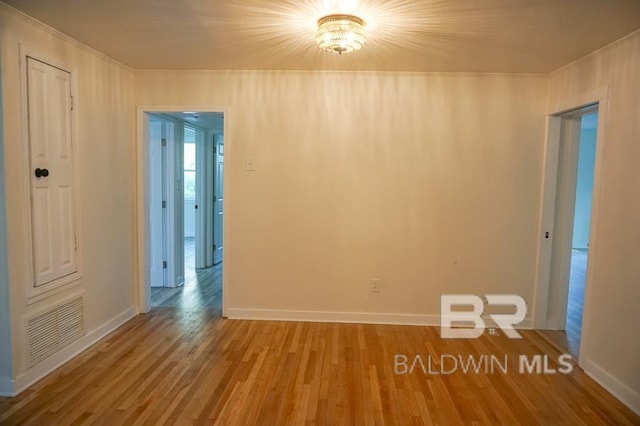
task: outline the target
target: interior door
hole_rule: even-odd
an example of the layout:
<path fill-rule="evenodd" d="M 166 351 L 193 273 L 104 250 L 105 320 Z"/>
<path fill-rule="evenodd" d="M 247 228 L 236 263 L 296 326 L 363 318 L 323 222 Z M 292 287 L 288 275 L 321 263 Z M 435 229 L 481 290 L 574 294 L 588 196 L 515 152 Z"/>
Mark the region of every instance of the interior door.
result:
<path fill-rule="evenodd" d="M 77 264 L 73 175 L 73 163 L 71 129 L 71 76 L 68 72 L 32 58 L 27 58 L 28 123 L 29 135 L 31 208 L 34 281 L 35 288 L 41 286 L 77 272 Z"/>
<path fill-rule="evenodd" d="M 580 140 L 580 117 L 563 116 L 561 123 L 557 182 L 554 221 L 552 236 L 552 245 L 550 275 L 550 294 L 548 312 L 548 328 L 562 330 L 566 329 L 566 311 L 568 296 L 572 247 L 578 164 Z"/>
<path fill-rule="evenodd" d="M 215 160 L 214 165 L 214 196 L 213 243 L 214 241 L 213 252 L 214 264 L 222 263 L 223 257 L 223 189 L 224 153 L 224 144 L 222 135 L 217 135 L 215 139 L 215 151 L 214 156 Z"/>
<path fill-rule="evenodd" d="M 208 240 L 206 232 L 206 218 L 211 212 L 206 201 L 206 192 L 211 190 L 206 181 L 207 175 L 206 171 L 207 167 L 205 132 L 200 129 L 196 128 L 195 131 L 196 136 L 195 140 L 196 150 L 196 174 L 195 178 L 196 182 L 195 189 L 196 202 L 195 219 L 195 268 L 205 268 L 211 265 L 206 265 L 206 241 Z"/>
<path fill-rule="evenodd" d="M 148 136 L 149 134 L 150 172 L 150 180 L 149 184 L 150 192 L 150 203 L 149 207 L 150 221 L 150 254 L 151 272 L 150 274 L 151 286 L 156 287 L 161 287 L 165 285 L 166 281 L 164 265 L 165 255 L 165 243 L 164 208 L 166 204 L 163 187 L 164 176 L 163 163 L 164 156 L 162 151 L 166 150 L 166 143 L 163 138 L 162 133 L 162 121 L 152 117 L 149 120 Z"/>

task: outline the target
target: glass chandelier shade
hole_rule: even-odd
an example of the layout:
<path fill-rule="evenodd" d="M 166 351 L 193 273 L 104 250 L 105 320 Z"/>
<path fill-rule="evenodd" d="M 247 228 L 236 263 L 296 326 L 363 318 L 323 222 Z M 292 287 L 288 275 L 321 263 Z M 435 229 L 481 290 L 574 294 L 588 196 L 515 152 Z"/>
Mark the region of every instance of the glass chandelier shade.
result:
<path fill-rule="evenodd" d="M 319 48 L 329 52 L 339 54 L 352 52 L 360 49 L 364 44 L 366 36 L 365 33 L 365 24 L 364 20 L 356 16 L 347 14 L 332 14 L 323 17 L 318 20 L 318 28 L 316 34 L 316 41 Z"/>

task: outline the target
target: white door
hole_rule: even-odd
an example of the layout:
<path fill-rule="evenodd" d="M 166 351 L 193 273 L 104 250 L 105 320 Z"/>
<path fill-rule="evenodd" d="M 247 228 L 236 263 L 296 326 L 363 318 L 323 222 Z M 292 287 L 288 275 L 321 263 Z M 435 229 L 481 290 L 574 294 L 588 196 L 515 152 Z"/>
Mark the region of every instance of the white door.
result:
<path fill-rule="evenodd" d="M 213 250 L 214 264 L 222 263 L 223 257 L 223 189 L 224 153 L 223 136 L 216 136 L 215 152 L 214 155 L 215 159 L 214 166 L 214 214 L 213 239 L 214 243 Z"/>
<path fill-rule="evenodd" d="M 150 192 L 150 255 L 151 271 L 150 278 L 152 287 L 161 287 L 165 285 L 166 281 L 164 263 L 166 258 L 165 253 L 165 237 L 164 208 L 166 205 L 166 201 L 164 197 L 164 187 L 163 183 L 164 179 L 163 161 L 164 157 L 163 153 L 166 149 L 166 144 L 162 134 L 162 128 L 163 124 L 161 120 L 151 117 L 149 121 L 148 134 L 150 158 L 149 157 L 150 171 L 150 180 L 149 184 Z"/>
<path fill-rule="evenodd" d="M 207 172 L 206 174 L 207 165 L 205 135 L 204 131 L 195 128 L 196 167 L 195 178 L 196 182 L 195 189 L 195 268 L 205 268 L 211 265 L 206 265 L 206 241 L 208 240 L 206 232 L 206 217 L 211 211 L 207 206 L 205 191 L 210 190 L 210 186 L 207 185 Z"/>
<path fill-rule="evenodd" d="M 34 286 L 38 287 L 77 272 L 76 242 L 71 129 L 71 77 L 70 73 L 32 58 L 27 58 L 28 123 L 30 156 L 32 232 L 34 279 Z"/>
<path fill-rule="evenodd" d="M 555 208 L 553 226 L 551 237 L 550 293 L 547 326 L 551 329 L 564 330 L 566 326 L 566 319 L 572 247 L 578 164 L 580 135 L 580 117 L 568 116 L 561 117 L 559 150 L 558 155 L 558 165 Z"/>

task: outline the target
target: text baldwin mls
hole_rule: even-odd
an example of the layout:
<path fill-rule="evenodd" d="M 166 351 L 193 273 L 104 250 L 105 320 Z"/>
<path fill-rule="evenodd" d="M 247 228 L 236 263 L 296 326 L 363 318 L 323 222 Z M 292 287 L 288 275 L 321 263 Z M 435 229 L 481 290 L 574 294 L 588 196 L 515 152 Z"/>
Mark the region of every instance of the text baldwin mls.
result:
<path fill-rule="evenodd" d="M 457 355 L 449 354 L 435 355 L 429 354 L 408 356 L 404 354 L 394 354 L 394 374 L 399 375 L 414 374 L 437 375 L 447 375 L 459 372 L 466 374 L 542 374 L 546 375 L 561 374 L 570 374 L 573 369 L 572 356 L 566 353 L 560 355 L 555 363 L 547 354 L 524 355 L 526 354 L 512 355 L 507 354 L 500 356 L 484 354 L 478 355 Z"/>

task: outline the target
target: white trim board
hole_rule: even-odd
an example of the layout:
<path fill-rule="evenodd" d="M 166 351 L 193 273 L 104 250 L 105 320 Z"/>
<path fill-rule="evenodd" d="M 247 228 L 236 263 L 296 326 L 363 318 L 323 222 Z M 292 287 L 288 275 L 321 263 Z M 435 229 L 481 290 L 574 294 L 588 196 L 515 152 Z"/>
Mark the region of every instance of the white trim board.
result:
<path fill-rule="evenodd" d="M 640 415 L 640 393 L 632 389 L 614 377 L 599 366 L 587 359 L 584 363 L 584 372 L 596 382 L 638 415 Z"/>
<path fill-rule="evenodd" d="M 26 371 L 15 380 L 11 381 L 7 387 L 6 381 L 0 380 L 0 396 L 15 396 L 54 371 L 59 368 L 72 359 L 127 322 L 136 315 L 136 311 L 134 307 L 130 307 L 114 317 L 103 325 L 84 336 L 75 342 L 44 360 L 40 363 Z"/>
<path fill-rule="evenodd" d="M 441 315 L 435 315 L 405 314 L 395 313 L 353 312 L 318 311 L 280 310 L 245 308 L 228 308 L 228 319 L 247 320 L 292 321 L 313 322 L 346 323 L 392 325 L 423 326 L 429 326 L 440 327 L 441 323 Z M 532 329 L 532 318 L 526 318 L 516 329 Z M 489 327 L 492 320 L 488 317 L 483 315 L 485 321 Z"/>
<path fill-rule="evenodd" d="M 145 126 L 145 114 L 152 113 L 189 111 L 200 112 L 218 112 L 224 114 L 223 131 L 225 138 L 225 153 L 226 161 L 231 161 L 233 149 L 233 145 L 229 143 L 230 135 L 230 128 L 229 124 L 230 108 L 228 107 L 201 105 L 172 105 L 136 105 L 136 161 L 134 211 L 135 215 L 136 255 L 135 269 L 134 298 L 139 313 L 149 312 L 151 308 L 151 300 L 149 288 L 150 278 L 148 269 L 149 261 L 149 237 L 147 205 L 149 200 L 148 185 L 149 174 L 147 130 Z M 223 219 L 223 258 L 227 259 L 227 252 L 229 244 L 229 218 L 226 214 Z M 228 274 L 223 274 L 222 291 L 222 316 L 227 317 L 227 304 Z M 225 175 L 224 184 L 225 204 L 229 204 L 234 194 L 229 190 L 232 180 Z"/>
<path fill-rule="evenodd" d="M 313 322 L 349 323 L 403 325 L 436 326 L 440 325 L 440 315 L 425 315 L 382 313 L 352 312 L 312 311 L 284 310 L 258 309 L 246 308 L 228 308 L 228 319 L 249 320 L 295 321 Z"/>

